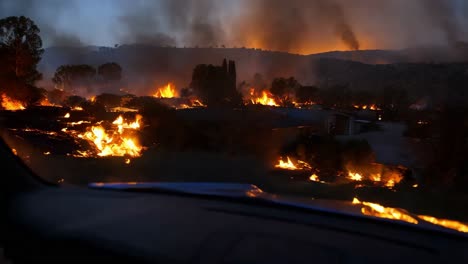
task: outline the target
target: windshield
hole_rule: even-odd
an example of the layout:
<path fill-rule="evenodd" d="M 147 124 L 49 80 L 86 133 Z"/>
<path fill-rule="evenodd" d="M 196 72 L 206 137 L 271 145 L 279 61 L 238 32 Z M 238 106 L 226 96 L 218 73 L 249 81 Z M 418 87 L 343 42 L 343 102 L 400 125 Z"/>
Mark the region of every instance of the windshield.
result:
<path fill-rule="evenodd" d="M 31 2 L 28 9 L 12 0 L 1 2 L 0 33 L 0 133 L 15 154 L 40 177 L 47 181 L 64 185 L 101 186 L 110 183 L 176 182 L 231 183 L 256 185 L 261 192 L 287 197 L 343 201 L 359 209 L 360 214 L 414 224 L 424 222 L 462 232 L 468 232 L 468 103 L 468 50 L 465 8 L 457 1 L 417 1 L 413 3 L 381 1 L 288 1 L 287 5 L 279 1 L 193 1 L 184 6 L 168 1 L 135 4 L 131 1 L 104 1 L 106 6 L 87 1 L 73 1 L 59 5 L 48 2 Z M 63 21 L 48 13 L 73 14 L 74 18 Z M 409 5 L 416 14 L 407 12 Z"/>

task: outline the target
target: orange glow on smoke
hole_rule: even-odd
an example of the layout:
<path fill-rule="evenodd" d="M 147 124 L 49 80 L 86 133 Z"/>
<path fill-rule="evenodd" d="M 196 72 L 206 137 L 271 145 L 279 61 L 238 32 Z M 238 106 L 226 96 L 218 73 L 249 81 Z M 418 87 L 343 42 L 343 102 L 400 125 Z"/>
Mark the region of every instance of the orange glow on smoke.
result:
<path fill-rule="evenodd" d="M 173 98 L 178 97 L 178 96 L 177 92 L 173 83 L 168 83 L 168 84 L 164 86 L 159 88 L 153 96 L 159 98 Z"/>

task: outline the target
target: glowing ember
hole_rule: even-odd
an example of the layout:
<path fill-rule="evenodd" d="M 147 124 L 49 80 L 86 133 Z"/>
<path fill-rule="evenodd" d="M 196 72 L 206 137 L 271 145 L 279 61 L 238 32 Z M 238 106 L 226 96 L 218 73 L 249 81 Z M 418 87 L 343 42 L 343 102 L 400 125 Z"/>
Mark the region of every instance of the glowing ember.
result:
<path fill-rule="evenodd" d="M 131 160 L 129 159 L 125 159 L 125 164 L 130 164 L 131 162 Z"/>
<path fill-rule="evenodd" d="M 191 103 L 192 107 L 206 107 L 206 105 L 201 102 L 201 101 L 197 99 L 193 99 L 192 101 L 191 99 Z"/>
<path fill-rule="evenodd" d="M 310 182 L 311 181 L 319 182 L 320 181 L 318 176 L 316 174 L 312 174 L 309 178 Z"/>
<path fill-rule="evenodd" d="M 352 106 L 355 107 L 353 108 L 365 110 L 369 109 L 370 110 L 375 111 L 382 110 L 374 104 L 368 105 L 360 105 L 356 104 Z"/>
<path fill-rule="evenodd" d="M 279 106 L 274 99 L 270 93 L 266 91 L 262 91 L 262 93 L 261 97 L 251 99 L 251 102 L 254 104 L 258 104 L 270 106 Z"/>
<path fill-rule="evenodd" d="M 352 202 L 354 204 L 362 204 L 361 212 L 365 215 L 388 219 L 397 220 L 406 222 L 414 224 L 418 224 L 418 221 L 403 210 L 389 207 L 385 207 L 381 205 L 376 203 L 364 202 L 359 201 L 357 198 L 354 198 Z"/>
<path fill-rule="evenodd" d="M 64 118 L 70 118 L 70 113 L 66 113 L 64 116 Z"/>
<path fill-rule="evenodd" d="M 418 215 L 418 219 L 419 218 L 427 222 L 431 223 L 435 225 L 443 226 L 443 227 L 459 231 L 459 232 L 463 232 L 467 233 L 468 231 L 468 225 L 457 221 L 450 220 L 444 219 L 440 219 L 430 216 L 422 215 Z"/>
<path fill-rule="evenodd" d="M 17 156 L 18 154 L 17 150 L 14 148 L 11 149 L 13 154 Z"/>
<path fill-rule="evenodd" d="M 6 110 L 14 111 L 19 110 L 24 110 L 25 108 L 25 107 L 22 102 L 15 100 L 9 97 L 5 94 L 2 94 L 1 97 L 1 103 L 2 107 Z"/>
<path fill-rule="evenodd" d="M 89 100 L 93 103 L 96 101 L 96 96 L 92 96 L 92 98 L 91 96 Z"/>
<path fill-rule="evenodd" d="M 72 109 L 72 110 L 77 111 L 83 111 L 83 108 L 81 107 L 75 107 L 73 108 Z"/>
<path fill-rule="evenodd" d="M 153 95 L 154 97 L 161 98 L 173 98 L 178 96 L 174 85 L 172 83 L 168 83 L 166 86 L 158 88 L 157 92 Z"/>

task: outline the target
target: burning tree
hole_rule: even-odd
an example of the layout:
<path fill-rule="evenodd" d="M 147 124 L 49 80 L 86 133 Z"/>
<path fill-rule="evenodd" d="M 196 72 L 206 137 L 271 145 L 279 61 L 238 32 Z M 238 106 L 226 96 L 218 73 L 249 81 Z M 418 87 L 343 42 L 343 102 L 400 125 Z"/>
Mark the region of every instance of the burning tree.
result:
<path fill-rule="evenodd" d="M 42 41 L 39 35 L 40 30 L 32 20 L 23 16 L 17 17 L 12 16 L 0 20 L 0 56 L 2 60 L 0 67 L 0 91 L 7 96 L 28 104 L 33 104 L 44 98 L 43 91 L 34 86 L 35 82 L 41 78 L 41 74 L 37 70 L 37 65 L 41 58 L 43 52 L 42 45 Z"/>

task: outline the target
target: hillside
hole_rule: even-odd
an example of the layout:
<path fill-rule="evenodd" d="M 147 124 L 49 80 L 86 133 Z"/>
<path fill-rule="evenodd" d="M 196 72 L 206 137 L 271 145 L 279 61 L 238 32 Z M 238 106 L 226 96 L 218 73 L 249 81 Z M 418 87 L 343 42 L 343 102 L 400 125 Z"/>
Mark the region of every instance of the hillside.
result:
<path fill-rule="evenodd" d="M 140 45 L 126 45 L 115 48 L 95 47 L 54 47 L 46 49 L 39 67 L 44 74 L 45 81 L 42 85 L 46 87 L 56 68 L 64 64 L 86 64 L 97 65 L 111 61 L 116 62 L 123 66 L 125 79 L 123 85 L 130 91 L 137 94 L 146 94 L 157 85 L 161 85 L 170 81 L 175 82 L 177 87 L 186 87 L 190 83 L 192 71 L 195 65 L 202 63 L 211 64 L 220 64 L 223 58 L 235 60 L 237 64 L 238 82 L 251 80 L 255 73 L 260 73 L 268 80 L 282 76 L 286 77 L 293 76 L 303 84 L 318 84 L 326 82 L 332 83 L 347 84 L 357 88 L 372 89 L 376 86 L 392 85 L 396 81 L 409 79 L 404 83 L 421 82 L 428 82 L 424 79 L 428 70 L 437 76 L 446 74 L 446 69 L 428 62 L 450 62 L 463 61 L 467 56 L 463 56 L 465 49 L 452 50 L 454 49 L 432 48 L 408 49 L 399 51 L 373 50 L 339 52 L 337 51 L 304 56 L 286 53 L 240 48 L 181 48 L 159 47 Z M 410 67 L 406 63 L 413 63 Z"/>

